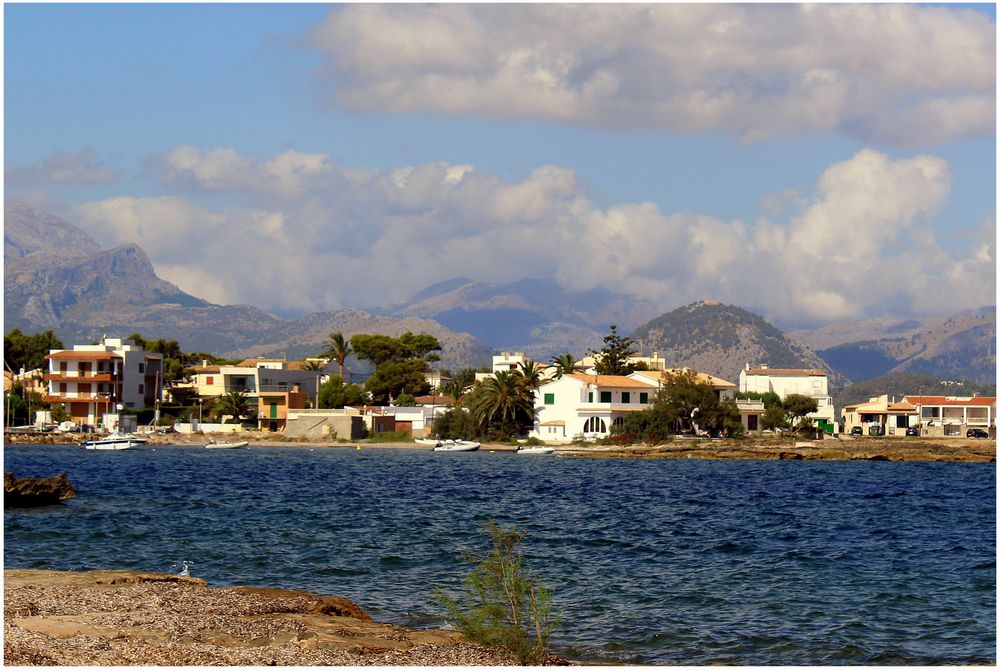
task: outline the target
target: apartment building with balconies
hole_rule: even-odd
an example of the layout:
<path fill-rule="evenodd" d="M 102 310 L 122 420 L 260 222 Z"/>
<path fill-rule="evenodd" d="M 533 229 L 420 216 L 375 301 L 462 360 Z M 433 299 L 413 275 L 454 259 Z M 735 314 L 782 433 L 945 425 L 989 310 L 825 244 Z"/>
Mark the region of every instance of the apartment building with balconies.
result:
<path fill-rule="evenodd" d="M 149 353 L 129 339 L 103 337 L 98 345 L 76 345 L 70 350 L 51 350 L 47 358 L 47 366 L 44 376 L 46 387 L 45 402 L 61 404 L 75 423 L 97 425 L 104 414 L 115 413 L 120 409 L 150 407 L 162 397 L 162 354 Z"/>
<path fill-rule="evenodd" d="M 792 394 L 802 395 L 815 399 L 817 404 L 817 411 L 809 414 L 808 418 L 816 420 L 828 430 L 836 430 L 836 416 L 832 398 L 829 394 L 827 373 L 819 369 L 769 368 L 766 363 L 752 368 L 748 362 L 739 375 L 739 393 L 762 393 L 773 392 L 783 399 Z"/>

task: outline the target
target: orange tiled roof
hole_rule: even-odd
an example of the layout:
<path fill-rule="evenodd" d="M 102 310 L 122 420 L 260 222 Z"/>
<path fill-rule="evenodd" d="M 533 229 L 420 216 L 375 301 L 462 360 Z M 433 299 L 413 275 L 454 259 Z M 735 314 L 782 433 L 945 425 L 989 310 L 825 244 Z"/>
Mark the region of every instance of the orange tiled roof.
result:
<path fill-rule="evenodd" d="M 610 387 L 644 388 L 655 388 L 656 385 L 625 376 L 611 375 L 588 375 L 580 373 L 569 373 L 562 377 L 568 377 L 599 386 Z"/>
<path fill-rule="evenodd" d="M 540 426 L 565 426 L 565 420 L 554 420 L 551 421 L 540 423 Z"/>
<path fill-rule="evenodd" d="M 112 352 L 88 351 L 63 350 L 46 356 L 47 359 L 66 360 L 102 360 L 121 359 L 121 356 Z"/>
<path fill-rule="evenodd" d="M 914 396 L 906 395 L 904 400 L 914 405 L 930 405 L 953 406 L 991 406 L 996 404 L 996 397 L 976 397 L 961 399 L 952 397 L 940 396 Z"/>
<path fill-rule="evenodd" d="M 707 373 L 695 371 L 689 371 L 693 373 L 697 382 L 706 383 L 710 384 L 714 387 L 719 388 L 735 388 L 737 385 Z M 686 369 L 668 369 L 662 372 L 662 376 L 665 377 L 683 373 Z M 645 371 L 638 371 L 637 372 L 642 373 Z"/>

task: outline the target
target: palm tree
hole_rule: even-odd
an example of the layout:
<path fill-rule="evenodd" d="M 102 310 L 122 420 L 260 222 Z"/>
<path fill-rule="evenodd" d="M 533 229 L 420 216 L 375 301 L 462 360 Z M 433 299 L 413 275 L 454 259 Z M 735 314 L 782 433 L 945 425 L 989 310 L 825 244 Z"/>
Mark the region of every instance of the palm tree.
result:
<path fill-rule="evenodd" d="M 214 411 L 221 416 L 232 415 L 238 422 L 244 417 L 249 417 L 251 413 L 251 405 L 246 391 L 232 391 L 221 396 L 214 407 Z"/>
<path fill-rule="evenodd" d="M 565 355 L 556 356 L 551 359 L 552 363 L 557 367 L 556 379 L 560 378 L 565 374 L 574 372 L 576 361 L 575 357 L 569 353 L 563 354 Z"/>
<path fill-rule="evenodd" d="M 452 399 L 453 406 L 458 407 L 461 403 L 461 398 L 464 392 L 464 388 L 459 380 L 450 380 L 452 381 L 443 382 L 439 387 L 440 392 L 451 397 Z"/>
<path fill-rule="evenodd" d="M 303 361 L 300 367 L 300 370 L 307 371 L 321 371 L 323 368 L 323 364 L 317 360 L 313 359 L 309 360 Z"/>
<path fill-rule="evenodd" d="M 322 354 L 334 360 L 338 363 L 341 377 L 345 382 L 350 382 L 349 378 L 345 378 L 345 363 L 346 359 L 352 352 L 349 342 L 345 338 L 342 333 L 338 331 L 330 334 L 328 341 L 328 350 Z"/>
<path fill-rule="evenodd" d="M 528 422 L 533 417 L 534 397 L 524 384 L 524 377 L 520 372 L 498 371 L 484 382 L 480 393 L 475 396 L 471 410 L 483 434 L 492 425 L 497 425 L 501 434 L 506 437 L 516 433 L 518 426 Z"/>

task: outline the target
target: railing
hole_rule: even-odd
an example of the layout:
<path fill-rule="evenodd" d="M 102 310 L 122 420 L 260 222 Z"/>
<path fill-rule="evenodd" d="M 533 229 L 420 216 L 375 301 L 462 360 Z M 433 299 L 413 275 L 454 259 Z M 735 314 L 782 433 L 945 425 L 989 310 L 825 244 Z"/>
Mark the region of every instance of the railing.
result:
<path fill-rule="evenodd" d="M 77 371 L 51 371 L 44 374 L 43 378 L 47 380 L 54 379 L 69 379 L 76 380 L 81 379 L 109 381 L 114 374 L 112 371 L 87 371 L 83 372 Z"/>
<path fill-rule="evenodd" d="M 101 394 L 73 392 L 62 392 L 57 394 L 48 394 L 43 397 L 46 402 L 90 401 L 98 401 L 104 403 L 115 403 L 118 399 L 109 398 L 105 395 Z"/>

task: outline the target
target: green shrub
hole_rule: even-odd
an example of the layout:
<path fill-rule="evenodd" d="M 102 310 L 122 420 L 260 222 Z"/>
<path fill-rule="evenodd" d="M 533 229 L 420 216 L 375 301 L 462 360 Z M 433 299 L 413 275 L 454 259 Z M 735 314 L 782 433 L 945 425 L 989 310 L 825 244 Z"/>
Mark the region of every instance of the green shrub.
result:
<path fill-rule="evenodd" d="M 518 548 L 526 533 L 513 527 L 503 528 L 490 520 L 483 526 L 491 536 L 492 548 L 487 556 L 466 554 L 464 559 L 476 566 L 465 580 L 465 600 L 463 604 L 438 589 L 435 599 L 446 608 L 449 616 L 470 640 L 487 646 L 504 648 L 512 652 L 520 665 L 538 665 L 545 661 L 547 644 L 552 628 L 558 624 L 551 614 L 551 594 L 524 568 Z"/>

